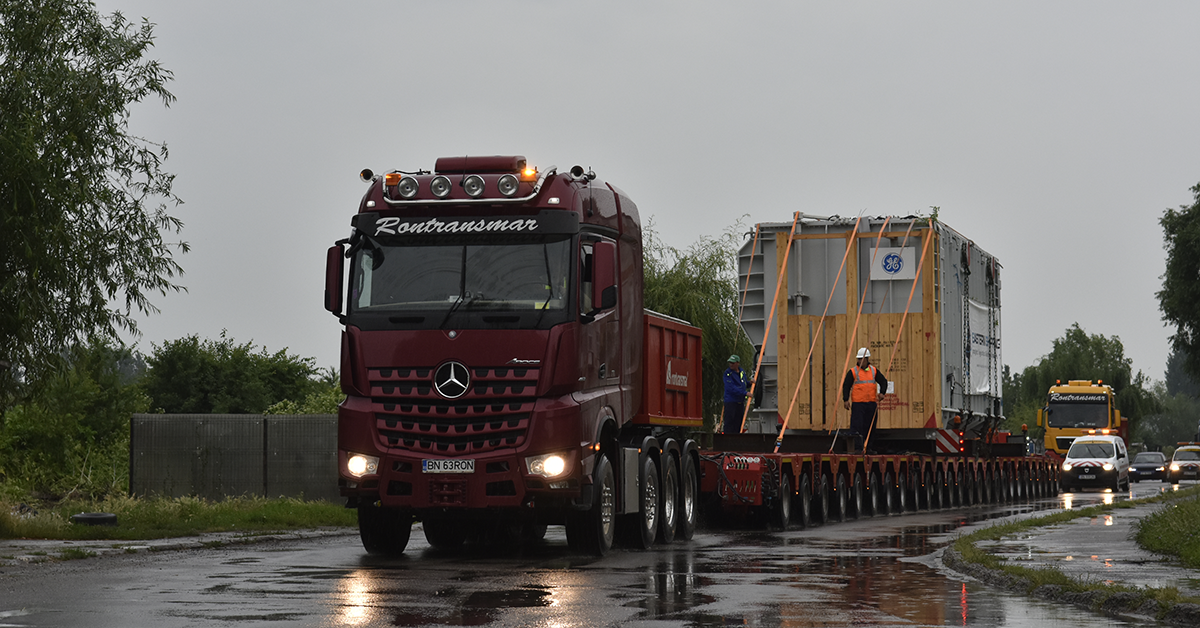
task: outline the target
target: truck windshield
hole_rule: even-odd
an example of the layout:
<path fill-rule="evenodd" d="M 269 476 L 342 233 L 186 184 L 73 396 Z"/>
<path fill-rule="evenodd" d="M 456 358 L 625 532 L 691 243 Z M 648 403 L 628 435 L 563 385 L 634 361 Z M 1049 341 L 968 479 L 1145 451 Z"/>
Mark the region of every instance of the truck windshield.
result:
<path fill-rule="evenodd" d="M 357 252 L 349 298 L 352 309 L 360 312 L 383 311 L 406 311 L 445 312 L 481 310 L 516 312 L 539 312 L 567 309 L 570 240 L 565 238 L 547 242 L 503 244 L 452 244 L 391 246 L 372 242 Z"/>
<path fill-rule="evenodd" d="M 1108 407 L 1106 403 L 1049 403 L 1048 426 L 1054 428 L 1100 428 L 1109 427 Z"/>
<path fill-rule="evenodd" d="M 1111 458 L 1115 456 L 1115 449 L 1113 444 L 1100 442 L 1084 442 L 1086 443 L 1075 442 L 1070 448 L 1067 454 L 1067 458 Z"/>

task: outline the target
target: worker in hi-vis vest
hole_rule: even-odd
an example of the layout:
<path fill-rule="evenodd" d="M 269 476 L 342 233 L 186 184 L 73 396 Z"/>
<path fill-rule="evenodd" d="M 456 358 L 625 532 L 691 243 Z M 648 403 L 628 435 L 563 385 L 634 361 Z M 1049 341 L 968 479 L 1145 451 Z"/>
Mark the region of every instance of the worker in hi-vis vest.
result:
<path fill-rule="evenodd" d="M 864 347 L 857 350 L 857 364 L 847 372 L 841 389 L 845 408 L 851 411 L 850 432 L 852 436 L 866 437 L 877 415 L 877 402 L 883 400 L 889 382 L 880 371 L 870 364 L 870 351 Z"/>

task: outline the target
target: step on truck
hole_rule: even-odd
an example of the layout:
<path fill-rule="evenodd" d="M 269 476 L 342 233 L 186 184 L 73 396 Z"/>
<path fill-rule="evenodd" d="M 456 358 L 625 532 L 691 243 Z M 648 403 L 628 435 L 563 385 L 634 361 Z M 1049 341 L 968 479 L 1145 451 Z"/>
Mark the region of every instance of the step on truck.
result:
<path fill-rule="evenodd" d="M 346 396 L 338 411 L 339 485 L 349 507 L 357 508 L 362 543 L 368 552 L 394 556 L 405 551 L 414 521 L 421 521 L 426 539 L 435 548 L 541 537 L 548 525 L 565 524 L 569 543 L 577 550 L 603 555 L 618 537 L 636 548 L 693 536 L 697 519 L 699 450 L 688 434 L 701 426 L 700 331 L 685 322 L 643 310 L 642 239 L 638 209 L 625 193 L 581 168 L 539 170 L 520 156 L 438 158 L 432 170 L 361 172 L 368 187 L 351 222 L 351 235 L 328 249 L 324 306 L 345 325 L 341 340 L 341 387 Z"/>
<path fill-rule="evenodd" d="M 972 241 L 937 220 L 918 217 L 819 217 L 796 213 L 788 222 L 759 224 L 739 253 L 739 287 L 742 291 L 741 324 L 757 350 L 754 384 L 763 400 L 745 415 L 741 433 L 715 435 L 714 450 L 702 452 L 702 508 L 718 517 L 754 509 L 768 512 L 784 528 L 796 517 L 802 525 L 870 515 L 1002 501 L 1057 494 L 1059 467 L 1049 456 L 1028 455 L 1027 438 L 999 430 L 1003 417 L 1000 346 L 1000 263 Z M 850 412 L 843 407 L 842 381 L 863 347 L 890 383 L 866 438 L 849 438 Z"/>

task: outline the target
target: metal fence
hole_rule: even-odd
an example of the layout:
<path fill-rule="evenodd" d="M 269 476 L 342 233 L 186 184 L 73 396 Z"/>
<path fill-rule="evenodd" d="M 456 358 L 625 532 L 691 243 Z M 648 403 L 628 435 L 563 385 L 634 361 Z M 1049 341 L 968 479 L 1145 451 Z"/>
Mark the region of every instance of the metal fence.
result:
<path fill-rule="evenodd" d="M 133 494 L 175 497 L 190 495 L 213 499 L 245 495 L 272 497 L 286 496 L 339 501 L 337 482 L 337 415 L 161 414 L 133 414 L 131 421 L 130 459 L 130 489 Z"/>

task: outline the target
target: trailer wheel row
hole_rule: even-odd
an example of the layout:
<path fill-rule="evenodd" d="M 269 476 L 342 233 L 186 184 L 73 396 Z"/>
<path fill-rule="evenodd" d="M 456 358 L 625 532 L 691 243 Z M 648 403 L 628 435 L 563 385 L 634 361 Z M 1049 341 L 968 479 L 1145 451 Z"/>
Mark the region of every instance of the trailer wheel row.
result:
<path fill-rule="evenodd" d="M 888 464 L 882 471 L 874 464 L 867 472 L 860 465 L 852 472 L 845 468 L 834 470 L 824 467 L 814 481 L 807 465 L 796 474 L 795 493 L 791 491 L 793 471 L 785 469 L 780 485 L 786 496 L 772 506 L 772 525 L 784 529 L 792 522 L 805 528 L 815 523 L 829 523 L 864 517 L 896 515 L 908 512 L 1020 501 L 1058 495 L 1057 465 L 1047 460 L 1001 461 L 974 462 L 965 464 L 925 462 L 896 467 Z"/>

